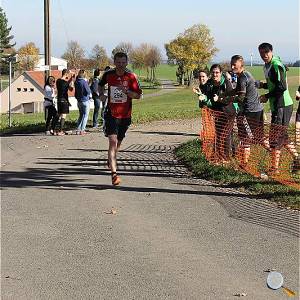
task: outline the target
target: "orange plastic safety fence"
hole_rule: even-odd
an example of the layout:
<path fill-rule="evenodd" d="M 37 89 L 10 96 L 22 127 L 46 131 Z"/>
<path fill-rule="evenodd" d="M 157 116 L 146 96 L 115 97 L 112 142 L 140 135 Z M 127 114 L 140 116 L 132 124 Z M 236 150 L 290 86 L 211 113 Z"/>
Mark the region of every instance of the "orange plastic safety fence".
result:
<path fill-rule="evenodd" d="M 295 130 L 281 125 L 271 124 L 263 121 L 263 116 L 258 113 L 254 113 L 246 116 L 237 116 L 227 113 L 212 110 L 208 108 L 202 108 L 202 128 L 200 133 L 200 137 L 202 141 L 202 150 L 207 160 L 216 165 L 223 165 L 244 171 L 252 175 L 263 179 L 267 179 L 271 178 L 283 184 L 288 185 L 300 190 L 300 153 L 296 146 L 300 146 L 295 144 L 296 138 Z"/>

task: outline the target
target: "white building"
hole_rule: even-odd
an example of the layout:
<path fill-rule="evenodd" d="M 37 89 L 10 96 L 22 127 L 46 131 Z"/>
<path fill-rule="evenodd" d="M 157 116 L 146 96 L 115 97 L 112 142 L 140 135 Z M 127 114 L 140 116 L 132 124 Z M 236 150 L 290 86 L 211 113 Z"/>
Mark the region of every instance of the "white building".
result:
<path fill-rule="evenodd" d="M 50 61 L 51 65 L 51 69 L 54 70 L 60 70 L 67 69 L 67 61 L 61 58 L 51 57 Z M 34 71 L 45 71 L 46 67 L 45 66 L 45 56 L 43 55 L 39 55 L 39 61 L 37 65 L 34 69 Z"/>

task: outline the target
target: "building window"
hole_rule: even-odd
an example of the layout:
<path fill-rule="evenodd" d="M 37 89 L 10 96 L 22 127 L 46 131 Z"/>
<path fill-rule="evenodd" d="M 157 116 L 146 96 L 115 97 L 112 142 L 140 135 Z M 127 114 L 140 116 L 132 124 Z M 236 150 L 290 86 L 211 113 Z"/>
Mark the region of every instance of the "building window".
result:
<path fill-rule="evenodd" d="M 34 90 L 34 88 L 30 88 L 30 92 L 33 92 Z"/>
<path fill-rule="evenodd" d="M 23 88 L 23 92 L 27 92 L 27 88 Z"/>
<path fill-rule="evenodd" d="M 21 88 L 17 88 L 17 92 L 21 92 Z"/>

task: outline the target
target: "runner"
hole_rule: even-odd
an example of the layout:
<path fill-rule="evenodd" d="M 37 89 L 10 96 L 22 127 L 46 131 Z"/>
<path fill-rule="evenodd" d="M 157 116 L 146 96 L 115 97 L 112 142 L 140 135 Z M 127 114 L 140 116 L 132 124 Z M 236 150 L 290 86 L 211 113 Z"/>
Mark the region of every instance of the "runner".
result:
<path fill-rule="evenodd" d="M 104 114 L 104 134 L 109 138 L 108 161 L 108 165 L 111 169 L 112 185 L 118 185 L 121 183 L 121 179 L 117 174 L 117 153 L 125 136 L 127 130 L 131 123 L 132 99 L 140 99 L 142 93 L 136 75 L 126 69 L 128 62 L 128 58 L 126 54 L 121 52 L 119 52 L 114 55 L 114 60 L 115 68 L 104 73 L 102 78 L 99 83 L 99 92 L 100 100 L 104 102 L 106 98 L 104 94 L 106 84 L 108 84 L 108 99 L 106 108 Z"/>
<path fill-rule="evenodd" d="M 260 102 L 265 103 L 269 100 L 272 116 L 271 121 L 270 136 L 271 158 L 271 168 L 268 173 L 275 175 L 279 174 L 279 165 L 282 146 L 285 147 L 292 154 L 294 159 L 293 164 L 293 172 L 297 172 L 300 168 L 300 163 L 299 156 L 293 143 L 289 142 L 287 130 L 291 119 L 293 108 L 293 101 L 288 90 L 287 81 L 286 68 L 278 56 L 273 56 L 273 48 L 271 44 L 267 43 L 261 43 L 258 48 L 261 58 L 265 62 L 264 71 L 267 83 L 259 82 L 259 88 L 264 88 L 270 91 L 266 94 L 260 96 Z"/>
<path fill-rule="evenodd" d="M 62 69 L 62 77 L 56 81 L 57 93 L 57 100 L 58 112 L 60 119 L 60 129 L 57 135 L 65 135 L 64 130 L 63 132 L 66 116 L 68 113 L 69 115 L 69 109 L 70 103 L 68 99 L 68 91 L 72 91 L 74 89 L 74 85 L 73 78 L 76 76 L 70 72 L 66 69 Z"/>
<path fill-rule="evenodd" d="M 242 56 L 238 55 L 234 55 L 231 59 L 231 66 L 232 70 L 237 76 L 237 83 L 235 91 L 235 99 L 239 104 L 239 111 L 237 119 L 238 133 L 240 141 L 240 149 L 242 152 L 241 167 L 247 166 L 250 154 L 250 141 L 260 144 L 264 144 L 265 148 L 269 149 L 268 142 L 264 140 L 263 106 L 259 100 L 259 95 L 255 85 L 255 81 L 252 75 L 244 69 L 244 60 Z"/>

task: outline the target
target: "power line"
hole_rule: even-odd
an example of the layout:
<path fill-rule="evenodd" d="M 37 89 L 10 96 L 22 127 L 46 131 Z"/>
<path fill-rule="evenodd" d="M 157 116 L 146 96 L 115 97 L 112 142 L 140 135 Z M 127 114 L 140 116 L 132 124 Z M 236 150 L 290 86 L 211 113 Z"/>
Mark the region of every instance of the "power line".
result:
<path fill-rule="evenodd" d="M 63 25 L 67 41 L 68 43 L 70 40 L 66 24 L 64 17 L 64 14 L 63 9 L 61 3 L 61 1 L 59 0 L 57 0 L 59 11 Z"/>

